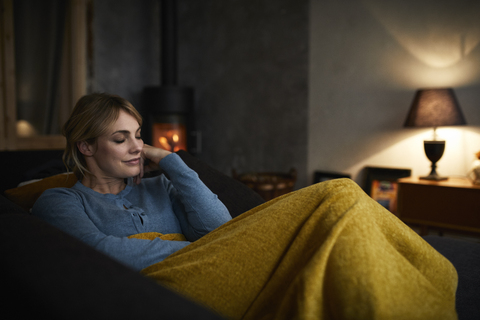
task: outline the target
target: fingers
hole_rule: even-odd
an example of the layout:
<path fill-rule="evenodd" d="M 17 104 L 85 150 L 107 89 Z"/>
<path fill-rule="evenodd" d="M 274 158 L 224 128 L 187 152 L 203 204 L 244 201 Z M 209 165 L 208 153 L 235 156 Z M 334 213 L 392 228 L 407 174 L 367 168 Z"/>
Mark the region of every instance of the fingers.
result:
<path fill-rule="evenodd" d="M 147 159 L 153 162 L 157 165 L 162 159 L 171 153 L 171 152 L 168 151 L 163 149 L 150 146 L 151 145 L 144 144 L 142 151 L 143 156 Z"/>
<path fill-rule="evenodd" d="M 147 144 L 144 144 L 141 154 L 142 161 L 140 163 L 140 171 L 138 175 L 133 178 L 134 183 L 139 184 L 145 173 L 150 171 L 154 171 L 159 169 L 159 162 L 165 157 L 172 153 L 168 151 L 160 148 L 153 147 Z"/>
<path fill-rule="evenodd" d="M 142 157 L 139 165 L 140 167 L 139 177 L 142 178 L 144 175 L 144 161 Z"/>
<path fill-rule="evenodd" d="M 133 182 L 138 185 L 139 183 L 140 185 L 141 179 L 139 176 L 140 175 L 138 175 L 133 178 Z"/>
<path fill-rule="evenodd" d="M 140 184 L 145 172 L 144 169 L 144 159 L 142 155 L 139 165 L 139 174 L 133 177 L 133 182 L 138 185 L 139 184 Z"/>

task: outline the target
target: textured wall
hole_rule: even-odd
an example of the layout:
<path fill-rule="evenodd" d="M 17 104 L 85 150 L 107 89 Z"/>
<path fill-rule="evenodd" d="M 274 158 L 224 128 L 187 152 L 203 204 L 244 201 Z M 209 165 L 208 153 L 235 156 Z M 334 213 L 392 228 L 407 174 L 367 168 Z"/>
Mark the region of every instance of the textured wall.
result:
<path fill-rule="evenodd" d="M 303 187 L 306 183 L 307 148 L 308 80 L 308 0 L 227 0 L 217 1 L 178 0 L 179 16 L 179 85 L 194 87 L 195 93 L 196 127 L 202 134 L 202 150 L 197 156 L 211 165 L 229 175 L 234 168 L 239 172 L 254 171 L 276 171 L 287 172 L 294 166 L 299 173 L 297 187 Z M 95 62 L 94 89 L 100 91 L 108 91 L 125 96 L 141 109 L 147 109 L 141 105 L 140 94 L 145 85 L 159 85 L 158 33 L 159 1 L 95 0 L 94 38 Z"/>
<path fill-rule="evenodd" d="M 215 167 L 229 174 L 232 168 L 240 172 L 251 171 L 287 171 L 294 166 L 300 174 L 297 186 L 305 186 L 306 180 L 308 77 L 308 0 L 273 0 L 213 1 L 179 0 L 180 43 L 179 82 L 183 85 L 195 87 L 197 128 L 202 131 L 203 143 L 202 152 L 198 156 Z"/>
<path fill-rule="evenodd" d="M 94 73 L 92 87 L 94 91 L 105 92 L 121 95 L 130 101 L 145 115 L 144 108 L 141 103 L 141 93 L 145 86 L 159 85 L 160 81 L 160 69 L 159 0 L 151 0 L 134 1 L 126 0 L 100 0 L 94 2 L 93 36 L 94 40 Z"/>

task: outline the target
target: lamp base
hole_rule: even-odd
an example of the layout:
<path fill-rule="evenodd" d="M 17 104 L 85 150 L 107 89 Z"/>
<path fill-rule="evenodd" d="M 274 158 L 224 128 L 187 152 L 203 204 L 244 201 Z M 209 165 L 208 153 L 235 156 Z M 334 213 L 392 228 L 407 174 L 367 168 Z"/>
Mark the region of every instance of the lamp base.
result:
<path fill-rule="evenodd" d="M 430 175 L 422 177 L 419 178 L 423 180 L 439 181 L 448 180 L 448 177 L 442 177 L 435 174 L 430 174 Z"/>
<path fill-rule="evenodd" d="M 447 180 L 449 177 L 440 177 L 436 171 L 437 164 L 436 166 L 437 161 L 439 161 L 443 155 L 445 148 L 445 140 L 434 140 L 432 141 L 424 141 L 424 145 L 425 153 L 428 159 L 432 162 L 431 167 L 431 171 L 428 176 L 419 178 L 425 180 L 438 181 Z"/>

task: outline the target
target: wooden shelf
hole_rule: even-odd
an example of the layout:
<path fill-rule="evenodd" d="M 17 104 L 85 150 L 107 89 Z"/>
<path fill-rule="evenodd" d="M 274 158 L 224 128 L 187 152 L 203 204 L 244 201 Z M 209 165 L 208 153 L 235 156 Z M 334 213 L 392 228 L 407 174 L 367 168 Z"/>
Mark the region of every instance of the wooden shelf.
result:
<path fill-rule="evenodd" d="M 425 232 L 429 227 L 433 227 L 447 230 L 462 231 L 470 233 L 480 233 L 480 186 L 473 184 L 469 179 L 463 178 L 451 178 L 440 182 L 419 179 L 410 177 L 399 179 L 398 204 L 398 215 L 405 223 L 419 225 Z"/>
<path fill-rule="evenodd" d="M 402 178 L 398 180 L 399 183 L 410 184 L 430 185 L 435 186 L 451 187 L 466 188 L 473 188 L 480 189 L 480 185 L 473 184 L 471 180 L 467 178 L 457 178 L 455 177 L 440 181 L 424 180 L 417 177 L 410 177 L 406 178 Z"/>

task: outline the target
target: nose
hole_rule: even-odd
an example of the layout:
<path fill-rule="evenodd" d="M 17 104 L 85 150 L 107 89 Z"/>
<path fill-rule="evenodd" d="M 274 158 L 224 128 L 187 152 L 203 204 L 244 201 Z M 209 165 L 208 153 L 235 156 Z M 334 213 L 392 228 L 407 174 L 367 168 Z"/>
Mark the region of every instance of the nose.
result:
<path fill-rule="evenodd" d="M 137 154 L 141 152 L 144 144 L 143 139 L 136 139 L 136 138 L 132 140 L 133 142 L 132 141 L 130 152 L 133 154 Z"/>

